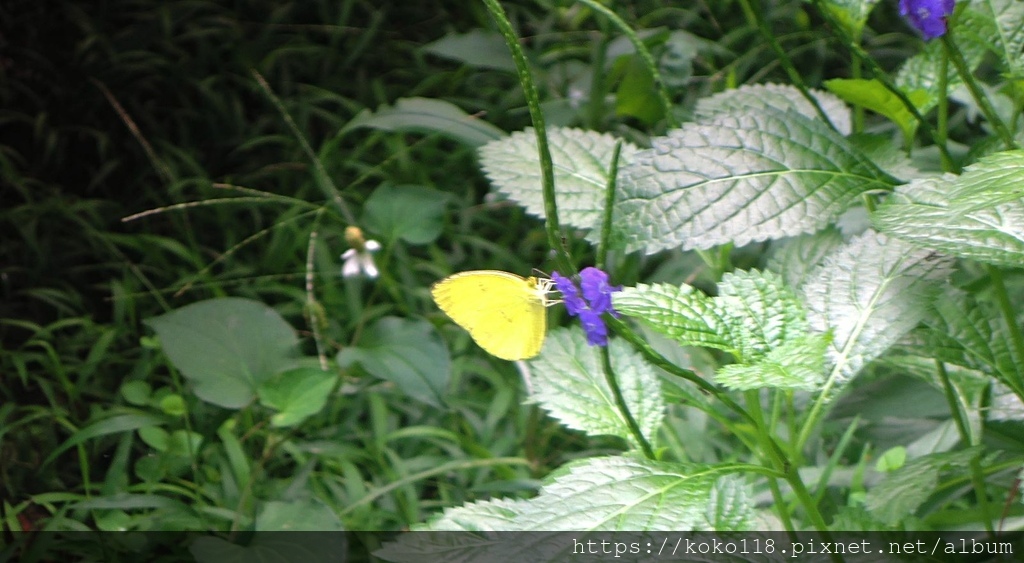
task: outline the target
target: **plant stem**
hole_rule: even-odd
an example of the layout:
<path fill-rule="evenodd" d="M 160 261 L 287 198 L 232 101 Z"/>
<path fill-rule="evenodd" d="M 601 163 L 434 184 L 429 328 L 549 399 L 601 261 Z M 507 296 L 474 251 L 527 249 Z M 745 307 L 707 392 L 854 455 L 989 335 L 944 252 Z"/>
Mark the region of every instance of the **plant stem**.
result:
<path fill-rule="evenodd" d="M 945 145 L 948 138 L 948 66 L 949 60 L 947 51 L 945 48 L 940 61 L 938 79 L 938 96 L 936 133 L 938 141 Z M 944 167 L 945 172 L 954 172 L 954 169 Z"/>
<path fill-rule="evenodd" d="M 503 9 L 497 0 L 483 0 L 495 21 L 511 52 L 517 69 L 517 75 L 525 97 L 535 132 L 542 176 L 542 185 L 545 214 L 545 224 L 549 245 L 554 250 L 557 267 L 567 275 L 575 275 L 577 271 L 562 241 L 562 235 L 556 207 L 554 173 L 552 158 L 547 140 L 545 122 L 536 88 L 527 61 L 515 32 Z"/>
<path fill-rule="evenodd" d="M 634 438 L 647 458 L 654 460 L 655 456 L 650 444 L 642 432 L 638 424 L 630 411 L 619 386 L 612 366 L 610 360 L 609 350 L 607 346 L 601 346 L 600 351 L 603 372 L 608 385 L 612 392 L 615 402 L 629 429 Z"/>
<path fill-rule="evenodd" d="M 994 128 L 1008 150 L 1019 148 L 1012 135 L 1002 120 L 995 111 L 989 100 L 975 79 L 962 54 L 955 44 L 952 37 L 952 30 L 941 38 L 945 53 L 954 66 L 989 122 Z"/>
<path fill-rule="evenodd" d="M 668 127 L 673 128 L 678 127 L 679 123 L 672 112 L 672 104 L 669 94 L 655 62 L 650 52 L 633 29 L 612 10 L 594 0 L 577 0 L 583 4 L 603 15 L 628 38 L 653 77 Z"/>
<path fill-rule="evenodd" d="M 1024 378 L 1021 373 L 1022 366 L 1020 362 L 1024 359 L 1024 336 L 1016 319 L 1015 311 L 1010 301 L 1003 279 L 1001 270 L 994 266 L 989 265 L 987 268 L 992 284 L 995 300 L 1008 330 L 1013 348 L 1015 364 L 1018 368 L 1016 372 L 1006 374 L 1006 383 L 1023 402 L 1024 400 Z"/>
<path fill-rule="evenodd" d="M 613 151 L 612 158 L 609 169 L 609 176 L 605 194 L 604 210 L 601 227 L 600 241 L 597 252 L 596 267 L 605 271 L 607 259 L 616 192 L 618 164 L 622 145 L 622 140 L 617 141 Z"/>

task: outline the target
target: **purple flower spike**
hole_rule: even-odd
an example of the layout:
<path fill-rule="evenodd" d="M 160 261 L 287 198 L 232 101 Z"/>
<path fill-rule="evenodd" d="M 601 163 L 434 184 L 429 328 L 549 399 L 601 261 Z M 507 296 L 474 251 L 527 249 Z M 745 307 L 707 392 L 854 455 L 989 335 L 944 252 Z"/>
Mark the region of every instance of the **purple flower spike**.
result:
<path fill-rule="evenodd" d="M 603 271 L 593 267 L 589 267 L 582 270 L 580 274 L 582 292 L 591 309 L 599 313 L 610 312 L 616 314 L 612 306 L 611 293 L 615 291 L 621 291 L 622 286 L 610 286 L 608 282 L 608 274 Z"/>
<path fill-rule="evenodd" d="M 579 316 L 586 335 L 588 344 L 592 346 L 607 346 L 607 330 L 606 326 L 601 318 L 601 313 L 591 309 L 581 310 Z"/>
<path fill-rule="evenodd" d="M 579 290 L 576 286 L 570 279 L 560 275 L 558 272 L 552 272 L 552 279 L 555 283 L 555 287 L 562 295 L 562 299 L 566 307 L 567 312 L 573 316 L 578 316 L 581 311 L 587 308 L 586 304 L 579 294 Z"/>
<path fill-rule="evenodd" d="M 899 13 L 928 40 L 943 36 L 947 31 L 947 17 L 952 14 L 955 4 L 955 0 L 899 0 Z"/>
<path fill-rule="evenodd" d="M 607 273 L 592 266 L 582 270 L 580 274 L 582 293 L 580 297 L 581 289 L 569 279 L 554 271 L 551 276 L 556 288 L 560 292 L 567 311 L 572 316 L 579 316 L 590 346 L 607 346 L 607 328 L 601 316 L 606 312 L 618 316 L 612 305 L 611 296 L 612 292 L 621 291 L 622 287 L 609 285 Z"/>

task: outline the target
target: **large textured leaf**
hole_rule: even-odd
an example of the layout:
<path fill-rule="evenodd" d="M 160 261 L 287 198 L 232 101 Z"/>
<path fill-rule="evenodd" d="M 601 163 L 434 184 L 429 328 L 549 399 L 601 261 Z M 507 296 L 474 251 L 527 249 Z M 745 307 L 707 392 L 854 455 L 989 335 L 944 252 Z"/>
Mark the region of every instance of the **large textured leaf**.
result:
<path fill-rule="evenodd" d="M 824 354 L 828 339 L 825 335 L 807 336 L 808 326 L 805 312 L 796 295 L 784 285 L 780 277 L 770 272 L 736 271 L 725 275 L 719 285 L 717 297 L 708 297 L 685 285 L 678 287 L 665 284 L 639 285 L 614 295 L 616 309 L 684 345 L 709 347 L 729 351 L 738 363 L 723 367 L 716 375 L 716 381 L 734 389 L 752 389 L 766 387 L 794 389 L 813 389 L 820 384 L 824 370 Z"/>
<path fill-rule="evenodd" d="M 896 195 L 878 209 L 871 218 L 877 229 L 895 237 L 960 257 L 1002 266 L 1017 267 L 1024 263 L 1024 180 L 1024 150 L 999 153 L 986 157 L 966 169 L 962 176 L 918 180 L 900 188 Z"/>
<path fill-rule="evenodd" d="M 911 461 L 900 469 L 889 474 L 883 482 L 869 490 L 864 504 L 872 516 L 892 526 L 905 521 L 930 496 L 936 492 L 940 472 L 956 469 L 962 470 L 978 452 L 976 448 L 952 452 L 928 455 Z"/>
<path fill-rule="evenodd" d="M 688 124 L 664 137 L 652 139 L 653 149 L 640 151 L 622 171 L 620 182 L 622 192 L 616 212 L 616 227 L 622 229 L 627 249 L 653 253 L 667 248 L 705 249 L 732 241 L 737 245 L 811 232 L 827 227 L 864 192 L 890 188 L 895 181 L 857 152 L 845 139 L 822 122 L 797 113 L 765 108 L 737 115 L 721 114 L 707 121 Z"/>
<path fill-rule="evenodd" d="M 613 152 L 617 140 L 611 135 L 568 128 L 550 128 L 547 133 L 555 173 L 556 199 L 560 221 L 567 225 L 587 229 L 600 227 Z M 483 146 L 480 150 L 481 165 L 496 190 L 525 207 L 528 212 L 539 217 L 545 217 L 541 173 L 534 130 L 528 129 Z M 620 167 L 631 160 L 638 147 L 624 141 L 620 155 Z"/>
<path fill-rule="evenodd" d="M 587 345 L 585 337 L 580 329 L 571 330 L 562 329 L 549 332 L 540 356 L 530 362 L 533 375 L 533 391 L 531 398 L 568 427 L 594 435 L 614 435 L 633 441 L 625 419 L 619 410 L 604 375 L 598 349 Z M 663 418 L 665 406 L 661 391 L 660 380 L 654 371 L 632 347 L 614 338 L 609 345 L 611 363 L 627 406 L 646 439 L 652 440 Z"/>
<path fill-rule="evenodd" d="M 832 331 L 833 340 L 829 355 L 831 367 L 828 386 L 841 385 L 854 376 L 865 364 L 885 351 L 918 323 L 924 315 L 930 298 L 933 280 L 943 278 L 950 270 L 950 261 L 926 250 L 918 249 L 902 241 L 869 231 L 832 252 L 816 274 L 802 286 L 811 326 L 819 332 Z"/>
<path fill-rule="evenodd" d="M 227 408 L 240 408 L 253 400 L 258 385 L 292 364 L 291 354 L 299 343 L 293 328 L 273 309 L 257 301 L 239 298 L 220 298 L 195 303 L 146 321 L 157 333 L 164 351 L 172 362 L 195 387 L 196 395 L 205 401 Z"/>
<path fill-rule="evenodd" d="M 745 85 L 733 90 L 729 90 L 698 100 L 694 112 L 696 121 L 710 121 L 719 116 L 756 113 L 764 109 L 772 109 L 783 113 L 793 111 L 811 119 L 819 119 L 819 115 L 811 104 L 797 88 L 789 85 L 767 84 Z M 851 112 L 843 101 L 828 92 L 817 90 L 811 90 L 812 95 L 818 102 L 832 124 L 843 135 L 849 135 L 851 131 Z"/>
<path fill-rule="evenodd" d="M 767 265 L 768 269 L 781 275 L 786 285 L 793 288 L 800 288 L 807 278 L 833 249 L 842 244 L 843 240 L 842 235 L 838 229 L 831 227 L 816 233 L 782 240 L 777 244 L 773 244 L 772 251 Z"/>
<path fill-rule="evenodd" d="M 338 364 L 346 368 L 357 362 L 370 374 L 390 381 L 410 397 L 438 407 L 442 406 L 450 374 L 451 360 L 447 349 L 433 326 L 423 321 L 391 317 L 384 317 L 369 327 L 357 346 L 345 348 L 337 356 Z"/>
<path fill-rule="evenodd" d="M 979 38 L 992 46 L 1002 63 L 1007 65 L 1007 69 L 1019 80 L 1024 74 L 1024 12 L 1024 3 L 1019 0 L 975 0 L 971 5 L 982 17 L 990 20 L 995 31 L 994 35 Z M 967 28 L 964 33 L 973 33 L 975 29 Z"/>
<path fill-rule="evenodd" d="M 570 530 L 578 532 L 623 531 L 712 530 L 714 524 L 729 524 L 734 530 L 749 527 L 754 514 L 749 495 L 738 489 L 730 468 L 660 462 L 630 457 L 589 458 L 560 473 L 532 499 L 524 501 L 493 500 L 474 503 L 447 510 L 423 528 L 431 530 L 508 531 L 543 531 Z M 459 556 L 455 550 L 443 559 L 465 561 L 562 561 L 572 550 L 572 543 L 546 544 L 540 534 L 534 533 L 528 542 L 509 534 L 491 536 L 491 547 L 481 544 L 472 559 Z M 393 561 L 407 561 L 388 557 L 386 552 L 378 552 L 377 556 Z M 417 542 L 415 533 L 399 540 Z M 720 479 L 730 480 L 724 487 L 716 485 Z"/>

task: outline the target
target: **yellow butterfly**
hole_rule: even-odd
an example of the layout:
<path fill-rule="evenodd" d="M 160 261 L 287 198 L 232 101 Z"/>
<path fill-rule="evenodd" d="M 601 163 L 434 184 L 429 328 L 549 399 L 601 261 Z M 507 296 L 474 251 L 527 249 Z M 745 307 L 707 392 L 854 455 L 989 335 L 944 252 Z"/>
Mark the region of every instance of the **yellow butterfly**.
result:
<path fill-rule="evenodd" d="M 508 360 L 518 360 L 531 358 L 539 354 L 546 334 L 546 306 L 550 303 L 547 298 L 553 283 L 550 279 L 524 278 L 507 272 L 492 270 L 481 270 L 457 273 L 434 284 L 430 291 L 436 304 L 453 320 L 467 331 L 478 345 L 493 356 Z"/>

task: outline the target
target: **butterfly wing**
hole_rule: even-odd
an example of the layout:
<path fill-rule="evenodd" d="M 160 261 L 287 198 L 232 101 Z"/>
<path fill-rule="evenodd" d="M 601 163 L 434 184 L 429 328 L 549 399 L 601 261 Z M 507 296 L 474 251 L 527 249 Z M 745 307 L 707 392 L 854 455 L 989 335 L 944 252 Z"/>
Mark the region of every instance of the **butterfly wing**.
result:
<path fill-rule="evenodd" d="M 506 272 L 496 271 L 473 271 L 453 275 L 435 284 L 432 289 L 432 296 L 440 308 L 458 324 L 467 330 L 478 345 L 492 355 L 507 360 L 516 360 L 535 357 L 540 351 L 546 333 L 546 314 L 544 300 L 537 292 L 535 282 Z"/>

